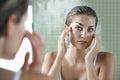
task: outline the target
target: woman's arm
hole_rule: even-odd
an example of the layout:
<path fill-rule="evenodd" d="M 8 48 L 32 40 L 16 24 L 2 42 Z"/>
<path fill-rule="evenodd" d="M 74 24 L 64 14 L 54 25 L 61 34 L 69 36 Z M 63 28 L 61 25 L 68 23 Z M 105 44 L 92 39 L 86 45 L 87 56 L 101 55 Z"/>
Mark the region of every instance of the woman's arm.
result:
<path fill-rule="evenodd" d="M 94 39 L 95 41 L 93 46 L 87 54 L 86 53 L 85 59 L 86 69 L 87 75 L 87 79 L 90 80 L 99 80 L 99 78 L 96 71 L 95 70 L 94 64 L 94 60 L 98 53 L 100 48 L 99 40 L 97 36 L 94 34 Z"/>
<path fill-rule="evenodd" d="M 114 80 L 114 66 L 115 68 L 114 58 L 112 54 L 110 53 L 103 53 L 102 57 L 101 58 L 101 63 L 99 75 L 99 80 Z"/>
<path fill-rule="evenodd" d="M 42 67 L 42 73 L 47 75 L 53 79 L 53 80 L 57 80 L 58 78 L 58 77 L 60 70 L 63 57 L 58 56 L 56 52 L 50 52 L 46 54 Z"/>
<path fill-rule="evenodd" d="M 49 76 L 50 76 L 55 79 L 54 80 L 57 80 L 58 76 L 60 72 L 60 69 L 61 69 L 61 64 L 65 54 L 66 54 L 66 44 L 65 44 L 65 38 L 67 34 L 71 31 L 71 28 L 70 27 L 65 29 L 64 31 L 62 32 L 60 37 L 58 41 L 58 51 L 57 52 L 56 58 L 51 62 L 51 60 L 52 58 L 49 59 L 49 57 L 48 58 L 49 60 L 46 59 L 44 65 L 43 65 L 43 71 L 45 73 L 47 72 Z M 50 64 L 49 61 L 50 61 Z M 52 56 L 50 55 L 50 56 Z M 46 62 L 46 61 L 48 61 Z M 51 63 L 53 63 L 51 64 Z M 48 70 L 50 70 L 48 71 Z M 46 69 L 45 69 L 46 68 Z M 46 70 L 47 70 L 47 71 Z"/>
<path fill-rule="evenodd" d="M 87 77 L 88 80 L 99 80 L 99 78 L 96 71 L 94 66 L 93 61 L 91 61 L 85 60 L 86 67 Z"/>
<path fill-rule="evenodd" d="M 105 53 L 99 53 L 98 57 L 97 60 L 98 58 L 97 64 L 99 64 L 100 70 L 99 68 L 99 73 L 98 75 L 95 69 L 95 67 L 93 63 L 94 62 L 88 61 L 86 61 L 86 67 L 88 76 L 88 80 L 114 80 L 114 58 L 112 54 L 111 53 L 107 53 L 103 52 Z"/>
<path fill-rule="evenodd" d="M 46 53 L 42 66 L 42 70 L 41 68 L 42 73 L 47 74 L 49 74 L 47 73 L 51 70 L 50 69 L 54 62 L 57 54 L 57 52 L 50 52 Z"/>
<path fill-rule="evenodd" d="M 86 66 L 87 76 L 88 80 L 115 80 L 113 79 L 114 75 L 114 59 L 112 54 L 110 53 L 104 53 L 106 52 L 102 53 L 97 52 L 99 51 L 99 46 L 100 48 L 99 43 L 99 41 L 96 35 L 95 36 L 95 44 L 94 45 L 85 57 L 85 62 Z M 95 58 L 98 54 L 97 60 L 98 59 L 97 65 L 98 63 L 100 68 L 99 71 L 99 75 L 98 75 L 96 70 L 95 69 L 94 63 L 93 63 Z"/>

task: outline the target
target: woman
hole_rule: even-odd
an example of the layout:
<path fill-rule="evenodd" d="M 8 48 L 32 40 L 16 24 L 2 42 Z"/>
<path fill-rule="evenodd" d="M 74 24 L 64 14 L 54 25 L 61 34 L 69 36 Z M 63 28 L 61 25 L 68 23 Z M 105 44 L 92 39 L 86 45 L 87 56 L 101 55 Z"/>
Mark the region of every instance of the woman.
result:
<path fill-rule="evenodd" d="M 25 30 L 24 23 L 27 17 L 28 0 L 0 0 L 0 58 L 9 59 L 13 59 L 15 56 L 24 38 L 26 37 L 30 40 L 32 47 L 33 56 L 33 60 L 32 64 L 28 65 L 29 52 L 26 54 L 24 66 L 22 67 L 22 71 L 20 71 L 16 73 L 0 68 L 0 80 L 54 80 L 52 79 L 46 75 L 45 75 L 40 72 L 38 72 L 39 67 L 41 66 L 42 59 L 44 51 L 44 44 L 41 38 L 36 32 L 30 33 Z"/>
<path fill-rule="evenodd" d="M 114 59 L 112 54 L 108 52 L 101 52 L 99 51 L 100 45 L 97 35 L 95 33 L 97 25 L 98 19 L 95 11 L 91 8 L 87 6 L 76 6 L 68 13 L 65 24 L 64 29 L 64 30 L 62 33 L 58 42 L 58 51 L 56 52 L 49 52 L 45 57 L 45 59 L 42 68 L 42 72 L 49 75 L 53 72 L 56 72 L 55 77 L 56 75 L 56 80 L 113 80 L 114 78 Z M 65 36 L 68 35 L 69 37 L 69 47 L 66 51 Z M 93 45 L 90 49 L 90 46 L 93 41 L 94 43 Z M 54 71 L 55 70 L 57 71 Z"/>

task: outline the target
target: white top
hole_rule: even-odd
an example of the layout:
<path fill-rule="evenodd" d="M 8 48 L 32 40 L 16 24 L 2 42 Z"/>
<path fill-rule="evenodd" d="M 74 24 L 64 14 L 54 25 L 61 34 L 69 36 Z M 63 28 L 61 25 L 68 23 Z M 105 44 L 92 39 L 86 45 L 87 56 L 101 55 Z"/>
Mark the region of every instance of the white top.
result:
<path fill-rule="evenodd" d="M 23 72 L 19 71 L 17 72 L 16 72 L 13 78 L 13 80 L 20 80 L 21 74 Z"/>

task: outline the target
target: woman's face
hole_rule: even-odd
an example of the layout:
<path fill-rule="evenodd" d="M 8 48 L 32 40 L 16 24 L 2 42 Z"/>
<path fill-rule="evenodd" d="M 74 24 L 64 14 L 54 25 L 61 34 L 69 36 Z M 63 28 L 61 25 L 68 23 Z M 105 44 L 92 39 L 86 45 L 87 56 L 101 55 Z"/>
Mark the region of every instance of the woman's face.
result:
<path fill-rule="evenodd" d="M 76 15 L 72 17 L 74 18 L 73 19 L 72 22 L 69 27 L 72 27 L 71 35 L 70 40 L 71 44 L 73 45 L 78 49 L 83 49 L 81 50 L 88 48 L 90 45 L 93 39 L 93 38 L 95 31 L 95 25 L 96 21 L 95 17 L 84 15 Z"/>
<path fill-rule="evenodd" d="M 15 57 L 18 50 L 22 42 L 25 35 L 26 29 L 25 31 L 24 23 L 27 17 L 27 13 L 25 13 L 21 18 L 20 22 L 16 23 L 13 24 L 11 28 L 10 26 L 11 29 L 11 33 L 5 38 L 4 51 L 3 50 L 4 54 L 3 52 L 3 58 L 9 59 L 13 59 Z"/>

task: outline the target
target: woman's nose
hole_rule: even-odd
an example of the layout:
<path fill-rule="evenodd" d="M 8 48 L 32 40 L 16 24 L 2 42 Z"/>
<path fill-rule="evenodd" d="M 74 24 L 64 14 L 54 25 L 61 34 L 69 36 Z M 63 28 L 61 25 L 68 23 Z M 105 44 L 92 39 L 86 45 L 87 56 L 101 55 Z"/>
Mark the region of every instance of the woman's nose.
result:
<path fill-rule="evenodd" d="M 81 35 L 82 38 L 86 38 L 87 36 L 87 32 L 86 31 L 82 31 L 81 34 Z"/>

